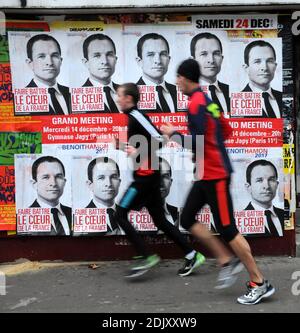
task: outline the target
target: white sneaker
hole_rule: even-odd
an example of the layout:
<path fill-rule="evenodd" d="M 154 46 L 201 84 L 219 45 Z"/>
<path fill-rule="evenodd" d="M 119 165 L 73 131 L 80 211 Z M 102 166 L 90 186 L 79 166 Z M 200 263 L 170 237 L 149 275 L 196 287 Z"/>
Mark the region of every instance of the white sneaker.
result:
<path fill-rule="evenodd" d="M 274 294 L 275 290 L 275 288 L 266 280 L 265 280 L 263 285 L 261 286 L 251 286 L 249 282 L 247 284 L 247 289 L 248 289 L 246 294 L 238 298 L 237 301 L 238 303 L 246 305 L 253 305 L 258 303 L 264 298 L 270 297 L 270 296 Z"/>
<path fill-rule="evenodd" d="M 239 273 L 243 270 L 244 266 L 238 258 L 233 258 L 229 263 L 229 265 L 222 267 L 219 273 L 217 280 L 217 284 L 214 289 L 222 289 L 227 288 L 233 285 L 236 281 L 238 277 L 238 273 Z"/>

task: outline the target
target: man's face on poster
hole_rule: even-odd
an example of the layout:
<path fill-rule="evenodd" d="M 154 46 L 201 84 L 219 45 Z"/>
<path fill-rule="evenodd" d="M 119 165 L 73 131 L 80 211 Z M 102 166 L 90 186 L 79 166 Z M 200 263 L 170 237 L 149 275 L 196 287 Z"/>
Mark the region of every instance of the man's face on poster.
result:
<path fill-rule="evenodd" d="M 200 77 L 209 82 L 213 84 L 216 80 L 217 75 L 220 71 L 223 60 L 223 56 L 219 42 L 213 38 L 209 39 L 205 38 L 201 38 L 196 42 L 195 47 L 195 59 L 198 63 L 200 68 Z"/>
<path fill-rule="evenodd" d="M 43 162 L 38 166 L 36 180 L 33 180 L 33 185 L 37 192 L 38 199 L 52 206 L 58 205 L 59 199 L 63 193 L 66 181 L 63 169 L 59 162 Z"/>
<path fill-rule="evenodd" d="M 276 177 L 276 173 L 273 167 L 269 165 L 258 165 L 252 169 L 251 176 L 251 184 L 246 183 L 246 187 L 248 192 L 251 196 L 253 201 L 258 204 L 262 206 L 267 208 L 272 205 L 272 200 L 275 198 L 278 185 L 278 181 Z"/>
<path fill-rule="evenodd" d="M 152 81 L 157 82 L 161 82 L 164 80 L 164 76 L 167 72 L 170 59 L 169 53 L 167 45 L 165 41 L 161 39 L 149 39 L 144 42 L 142 49 L 142 58 L 137 57 L 138 65 L 142 68 L 143 74 L 146 78 Z"/>
<path fill-rule="evenodd" d="M 250 50 L 249 54 L 249 58 L 248 65 L 246 63 L 244 66 L 249 78 L 250 82 L 255 86 L 265 91 L 265 90 L 269 89 L 270 83 L 273 80 L 277 66 L 276 60 L 273 51 L 270 47 L 266 46 L 255 46 Z"/>
<path fill-rule="evenodd" d="M 114 73 L 117 60 L 117 57 L 115 53 L 114 47 L 110 41 L 105 39 L 103 40 L 96 40 L 91 41 L 88 47 L 88 59 L 84 59 L 84 62 L 90 74 L 91 78 L 92 78 L 98 81 L 110 81 L 111 77 Z"/>
<path fill-rule="evenodd" d="M 106 162 L 97 162 L 93 169 L 93 178 L 92 176 L 93 181 L 88 181 L 88 185 L 93 194 L 95 199 L 101 203 L 107 205 L 112 205 L 114 200 L 118 193 L 121 180 L 120 181 L 120 176 L 117 168 L 115 163 L 110 162 L 104 163 Z"/>
<path fill-rule="evenodd" d="M 35 77 L 41 81 L 46 84 L 54 84 L 57 76 L 59 75 L 62 62 L 62 58 L 57 43 L 51 40 L 46 41 L 38 40 L 33 44 L 32 49 L 32 59 L 27 59 L 26 61 L 31 69 L 34 73 Z"/>
<path fill-rule="evenodd" d="M 163 161 L 161 161 L 161 171 L 160 169 L 161 174 L 161 178 L 160 189 L 162 198 L 165 199 L 169 194 L 172 183 L 171 173 L 170 166 L 167 162 Z"/>

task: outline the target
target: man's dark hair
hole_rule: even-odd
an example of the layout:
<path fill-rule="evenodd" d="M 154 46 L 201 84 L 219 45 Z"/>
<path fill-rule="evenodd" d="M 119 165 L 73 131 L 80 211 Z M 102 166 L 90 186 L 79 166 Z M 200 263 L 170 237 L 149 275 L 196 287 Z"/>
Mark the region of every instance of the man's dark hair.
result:
<path fill-rule="evenodd" d="M 64 177 L 65 175 L 65 169 L 63 164 L 58 158 L 51 156 L 42 156 L 35 161 L 32 166 L 32 179 L 36 181 L 37 181 L 37 170 L 40 164 L 44 163 L 45 162 L 54 163 L 58 163 L 61 165 L 63 172 Z"/>
<path fill-rule="evenodd" d="M 128 95 L 132 97 L 133 99 L 134 104 L 137 105 L 138 101 L 139 103 L 140 95 L 139 90 L 137 85 L 134 83 L 125 83 L 121 85 L 120 84 L 119 88 L 122 88 L 125 96 Z"/>
<path fill-rule="evenodd" d="M 195 59 L 191 58 L 185 60 L 178 66 L 177 71 L 177 75 L 183 76 L 184 77 L 192 82 L 197 83 L 198 85 L 200 74 L 200 69 L 199 64 Z"/>
<path fill-rule="evenodd" d="M 34 43 L 41 40 L 42 41 L 51 41 L 55 42 L 58 48 L 60 56 L 61 54 L 61 49 L 59 44 L 57 40 L 53 37 L 49 35 L 45 34 L 38 34 L 40 35 L 36 35 L 30 38 L 27 43 L 27 57 L 32 60 L 32 51 Z"/>
<path fill-rule="evenodd" d="M 90 43 L 95 40 L 101 40 L 99 41 L 105 40 L 109 41 L 112 45 L 114 50 L 115 55 L 116 53 L 116 49 L 115 44 L 112 39 L 108 36 L 104 34 L 94 34 L 85 39 L 85 40 L 83 44 L 83 54 L 84 58 L 88 60 L 88 48 Z"/>
<path fill-rule="evenodd" d="M 257 160 L 249 164 L 246 170 L 246 180 L 248 184 L 251 184 L 251 175 L 253 168 L 255 168 L 257 166 L 270 166 L 274 169 L 275 173 L 276 179 L 278 179 L 278 173 L 276 168 L 272 162 L 266 160 L 260 159 L 261 160 Z"/>
<path fill-rule="evenodd" d="M 272 49 L 274 56 L 275 61 L 276 59 L 276 53 L 274 47 L 269 43 L 265 41 L 261 40 L 257 40 L 252 42 L 247 45 L 244 51 L 244 63 L 247 65 L 249 65 L 249 56 L 251 49 L 257 46 L 260 47 L 268 47 Z"/>
<path fill-rule="evenodd" d="M 137 44 L 137 53 L 138 57 L 142 59 L 142 49 L 145 42 L 146 41 L 151 39 L 158 40 L 163 40 L 166 44 L 168 53 L 168 55 L 170 51 L 169 46 L 169 44 L 165 37 L 156 33 L 149 33 L 144 35 L 139 39 L 139 40 Z"/>
<path fill-rule="evenodd" d="M 214 39 L 218 42 L 220 47 L 221 53 L 223 53 L 223 51 L 222 44 L 220 40 L 216 35 L 206 32 L 202 33 L 200 33 L 196 35 L 195 35 L 191 41 L 190 46 L 190 52 L 192 57 L 195 58 L 195 53 L 196 43 L 201 39 Z"/>
<path fill-rule="evenodd" d="M 118 176 L 120 176 L 120 172 L 118 164 L 112 159 L 106 156 L 102 157 L 99 157 L 94 159 L 89 163 L 87 171 L 88 181 L 89 179 L 92 183 L 93 181 L 93 170 L 97 163 L 110 163 L 115 164 L 117 170 Z"/>

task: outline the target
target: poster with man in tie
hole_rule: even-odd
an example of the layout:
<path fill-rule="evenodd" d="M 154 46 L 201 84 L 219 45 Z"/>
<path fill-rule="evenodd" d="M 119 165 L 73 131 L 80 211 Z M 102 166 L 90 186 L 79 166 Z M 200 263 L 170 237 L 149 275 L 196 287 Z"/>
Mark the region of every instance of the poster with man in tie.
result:
<path fill-rule="evenodd" d="M 116 102 L 117 98 L 117 91 L 119 84 L 123 82 L 123 61 L 122 57 L 123 43 L 121 28 L 116 27 L 104 28 L 104 32 L 94 33 L 68 32 L 68 41 L 69 45 L 68 54 L 69 58 L 72 59 L 69 69 L 70 69 L 71 92 L 72 98 L 72 113 L 121 113 Z"/>
<path fill-rule="evenodd" d="M 72 231 L 71 187 L 71 169 L 70 158 L 67 156 L 56 156 L 36 154 L 16 154 L 15 159 L 16 183 L 16 202 L 17 234 L 22 235 L 57 236 L 70 236 Z"/>
<path fill-rule="evenodd" d="M 119 226 L 114 215 L 117 203 L 117 199 L 122 193 L 124 187 L 122 183 L 126 183 L 127 175 L 125 153 L 111 150 L 109 154 L 100 154 L 97 156 L 73 156 L 73 166 L 74 166 L 72 179 L 73 189 L 74 232 L 74 236 L 88 236 L 117 235 L 123 234 L 122 230 Z"/>
<path fill-rule="evenodd" d="M 284 233 L 284 190 L 283 167 L 283 159 L 278 157 L 282 148 L 267 148 L 260 149 L 260 153 L 250 153 L 246 155 L 241 153 L 237 153 L 232 156 L 233 166 L 235 171 L 232 180 L 232 193 L 235 210 L 235 215 L 237 226 L 242 233 L 248 236 L 264 236 L 281 237 Z M 241 188 L 241 182 L 245 184 Z"/>
<path fill-rule="evenodd" d="M 236 83 L 233 83 L 233 89 L 231 95 L 231 117 L 271 118 L 276 119 L 282 118 L 282 43 L 280 38 L 265 38 L 263 39 L 247 39 L 241 43 L 237 43 L 233 45 L 234 55 L 237 55 L 238 49 L 243 50 L 243 54 L 239 54 L 241 58 L 240 62 L 235 56 L 236 63 L 241 65 L 241 61 L 243 62 L 242 66 L 243 70 L 240 76 L 240 88 L 237 88 Z"/>
<path fill-rule="evenodd" d="M 127 46 L 125 60 L 125 76 L 127 81 L 136 82 L 140 90 L 140 99 L 138 107 L 148 113 L 173 113 L 181 111 L 186 111 L 186 102 L 187 98 L 180 93 L 176 86 L 176 74 L 177 58 L 178 54 L 174 51 L 175 47 L 175 34 L 174 27 L 166 26 L 159 26 L 159 32 L 153 32 L 153 28 L 148 25 L 144 25 L 135 26 L 126 26 L 123 33 L 124 39 L 124 44 Z"/>
<path fill-rule="evenodd" d="M 200 15 L 192 15 L 192 27 L 184 32 L 177 32 L 177 53 L 183 55 L 186 49 L 190 51 L 184 58 L 193 57 L 199 64 L 201 73 L 199 82 L 202 89 L 214 103 L 218 104 L 225 117 L 254 118 L 282 118 L 282 39 L 278 38 L 277 27 L 277 15 L 267 17 L 263 16 L 251 17 L 244 15 L 236 15 L 225 18 L 218 15 L 212 15 L 208 17 Z M 258 29 L 254 23 L 263 20 L 270 22 L 269 29 L 262 27 Z M 254 28 L 250 27 L 254 24 Z"/>
<path fill-rule="evenodd" d="M 55 33 L 9 32 L 9 49 L 11 61 L 11 65 L 15 115 L 67 115 L 71 113 L 69 85 L 68 66 L 64 61 L 66 53 L 65 47 L 67 46 L 66 36 L 64 32 Z"/>
<path fill-rule="evenodd" d="M 228 39 L 226 33 L 222 32 L 202 32 L 195 35 L 190 42 L 190 50 L 191 56 L 198 62 L 200 69 L 200 87 L 211 99 L 214 103 L 218 104 L 220 109 L 226 118 L 230 118 L 230 93 L 229 84 L 219 81 L 218 76 L 221 71 L 224 57 L 223 53 L 224 47 L 228 47 Z"/>

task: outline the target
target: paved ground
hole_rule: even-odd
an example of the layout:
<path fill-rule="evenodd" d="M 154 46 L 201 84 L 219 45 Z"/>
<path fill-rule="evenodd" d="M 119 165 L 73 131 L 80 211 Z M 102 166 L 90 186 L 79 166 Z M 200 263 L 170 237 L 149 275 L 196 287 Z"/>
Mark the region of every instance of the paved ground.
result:
<path fill-rule="evenodd" d="M 231 288 L 224 291 L 218 291 L 213 288 L 215 282 L 217 271 L 214 260 L 208 260 L 202 268 L 190 277 L 182 278 L 175 275 L 182 262 L 178 260 L 163 260 L 156 269 L 143 279 L 135 282 L 126 281 L 123 277 L 124 272 L 129 268 L 129 261 L 107 262 L 97 263 L 99 268 L 93 270 L 86 264 L 60 265 L 52 267 L 52 265 L 32 265 L 32 270 L 14 275 L 8 271 L 6 278 L 6 296 L 0 296 L 0 312 L 85 312 L 108 313 L 169 313 L 236 312 L 300 312 L 300 296 L 293 295 L 292 287 L 296 280 L 292 280 L 292 272 L 299 271 L 297 275 L 298 283 L 294 285 L 294 292 L 300 294 L 300 258 L 278 257 L 259 257 L 258 261 L 266 275 L 278 290 L 270 300 L 255 306 L 243 306 L 236 303 L 236 297 L 245 292 L 244 283 L 247 277 L 246 272 L 242 273 L 237 283 Z M 4 265 L 0 266 L 0 271 L 4 269 Z"/>

